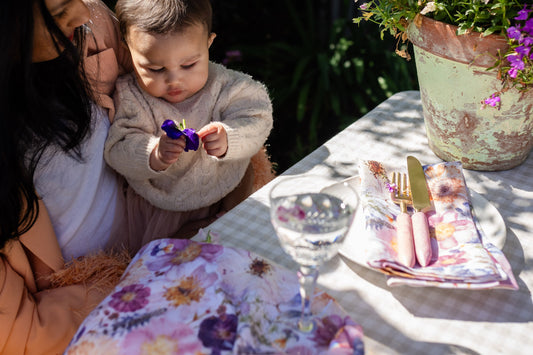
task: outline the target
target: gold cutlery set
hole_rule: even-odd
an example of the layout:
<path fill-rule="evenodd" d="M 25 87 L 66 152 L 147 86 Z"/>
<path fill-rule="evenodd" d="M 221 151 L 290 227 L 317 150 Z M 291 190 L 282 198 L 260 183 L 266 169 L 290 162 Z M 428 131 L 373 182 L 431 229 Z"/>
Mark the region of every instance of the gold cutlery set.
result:
<path fill-rule="evenodd" d="M 393 190 L 391 194 L 392 201 L 400 206 L 400 212 L 396 218 L 396 224 L 399 262 L 408 267 L 414 267 L 417 261 L 420 266 L 425 267 L 430 263 L 432 254 L 428 221 L 425 212 L 429 211 L 432 206 L 427 187 L 426 180 L 423 168 L 418 160 L 412 156 L 407 156 L 408 177 L 403 173 L 394 172 L 391 179 Z M 414 210 L 413 215 L 409 215 L 407 206 L 411 206 Z"/>

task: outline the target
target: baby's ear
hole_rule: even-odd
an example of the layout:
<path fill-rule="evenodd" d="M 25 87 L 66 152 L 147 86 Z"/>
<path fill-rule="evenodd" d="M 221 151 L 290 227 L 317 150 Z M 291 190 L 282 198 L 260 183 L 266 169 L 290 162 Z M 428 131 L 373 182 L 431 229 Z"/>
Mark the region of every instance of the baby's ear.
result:
<path fill-rule="evenodd" d="M 209 34 L 208 41 L 208 47 L 209 49 L 214 40 L 216 36 L 216 33 L 212 32 Z"/>

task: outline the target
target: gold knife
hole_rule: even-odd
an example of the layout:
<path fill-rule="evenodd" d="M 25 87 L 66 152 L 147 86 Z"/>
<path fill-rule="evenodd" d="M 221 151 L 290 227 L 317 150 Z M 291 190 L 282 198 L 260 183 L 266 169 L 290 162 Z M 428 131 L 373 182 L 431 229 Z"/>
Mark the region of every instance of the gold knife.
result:
<path fill-rule="evenodd" d="M 421 266 L 426 266 L 430 263 L 432 254 L 429 230 L 428 221 L 425 212 L 431 209 L 431 203 L 428 191 L 425 174 L 421 163 L 414 156 L 407 156 L 407 163 L 409 179 L 409 184 L 413 205 L 415 212 L 412 216 L 412 224 L 416 258 Z"/>

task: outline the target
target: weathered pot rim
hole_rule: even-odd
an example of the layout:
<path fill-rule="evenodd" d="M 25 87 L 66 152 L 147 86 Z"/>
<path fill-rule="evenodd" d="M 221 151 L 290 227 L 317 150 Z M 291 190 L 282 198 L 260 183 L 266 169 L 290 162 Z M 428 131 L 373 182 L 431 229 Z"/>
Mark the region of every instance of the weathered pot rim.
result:
<path fill-rule="evenodd" d="M 420 15 L 417 19 L 410 24 L 407 32 L 409 40 L 415 45 L 438 56 L 451 60 L 466 64 L 473 64 L 481 67 L 488 68 L 493 66 L 498 57 L 498 50 L 504 55 L 509 48 L 506 38 L 500 35 L 494 34 L 483 36 L 479 33 L 474 32 L 461 35 L 456 34 L 458 27 Z"/>

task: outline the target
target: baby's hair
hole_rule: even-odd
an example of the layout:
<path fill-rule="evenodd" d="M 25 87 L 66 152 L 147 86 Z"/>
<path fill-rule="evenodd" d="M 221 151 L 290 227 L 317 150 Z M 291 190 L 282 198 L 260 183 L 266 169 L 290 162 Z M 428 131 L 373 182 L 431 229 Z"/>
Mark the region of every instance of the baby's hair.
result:
<path fill-rule="evenodd" d="M 206 26 L 208 33 L 211 33 L 212 27 L 212 11 L 210 0 L 118 0 L 116 4 L 115 9 L 120 25 L 120 30 L 124 38 L 127 38 L 128 30 L 133 26 L 144 32 L 158 34 L 165 34 L 179 32 L 186 28 L 199 23 Z"/>

